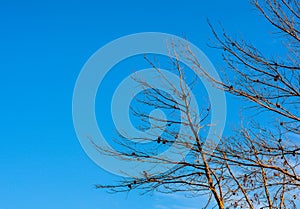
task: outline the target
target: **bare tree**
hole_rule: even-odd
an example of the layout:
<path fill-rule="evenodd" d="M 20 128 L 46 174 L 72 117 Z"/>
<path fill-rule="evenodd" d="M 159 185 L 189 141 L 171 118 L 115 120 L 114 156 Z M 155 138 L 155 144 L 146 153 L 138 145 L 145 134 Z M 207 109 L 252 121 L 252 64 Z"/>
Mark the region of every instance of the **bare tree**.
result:
<path fill-rule="evenodd" d="M 174 56 L 170 57 L 173 72 L 179 77 L 179 85 L 175 85 L 161 72 L 156 63 L 145 57 L 148 62 L 163 78 L 166 86 L 173 94 L 171 95 L 146 82 L 141 78 L 134 78 L 136 82 L 145 87 L 145 92 L 139 97 L 135 99 L 146 107 L 165 109 L 168 114 L 168 118 L 163 120 L 154 116 L 150 119 L 157 122 L 149 136 L 139 140 L 150 142 L 145 152 L 145 147 L 123 140 L 117 142 L 124 148 L 115 152 L 96 145 L 100 152 L 127 160 L 138 160 L 142 162 L 154 162 L 158 164 L 176 165 L 164 173 L 152 173 L 146 170 L 130 178 L 126 178 L 114 185 L 97 185 L 97 188 L 107 188 L 111 191 L 128 191 L 134 189 L 140 189 L 145 192 L 154 190 L 166 193 L 181 192 L 185 191 L 193 196 L 201 195 L 207 198 L 207 203 L 205 207 L 230 208 L 296 208 L 295 201 L 299 198 L 300 186 L 300 172 L 299 163 L 300 147 L 295 142 L 300 137 L 300 69 L 299 54 L 300 44 L 299 29 L 300 9 L 298 0 L 266 0 L 261 3 L 255 0 L 253 4 L 266 20 L 274 26 L 274 30 L 281 34 L 282 45 L 286 50 L 285 54 L 276 58 L 267 56 L 262 53 L 254 46 L 242 40 L 234 39 L 224 31 L 219 32 L 209 23 L 216 41 L 213 47 L 222 50 L 222 56 L 227 67 L 222 81 L 216 80 L 208 73 L 188 46 L 172 45 L 170 51 Z M 198 80 L 192 78 L 179 61 L 181 56 L 187 58 L 199 74 L 210 81 L 214 86 L 242 99 L 255 115 L 271 119 L 267 124 L 258 119 L 254 122 L 247 122 L 237 129 L 234 135 L 229 137 L 220 137 L 220 143 L 213 152 L 209 149 L 211 144 L 205 144 L 205 130 L 209 127 L 210 103 L 205 104 L 198 113 L 192 103 L 192 90 L 188 86 L 195 86 Z M 172 145 L 179 150 L 186 148 L 190 149 L 188 155 L 180 160 L 175 161 L 171 158 L 159 158 L 157 152 L 165 149 Z M 140 120 L 141 130 L 149 129 L 149 116 L 145 110 L 132 107 L 132 113 Z M 178 126 L 183 126 L 187 131 L 179 134 Z M 156 135 L 155 129 L 163 131 L 163 135 Z M 253 115 L 250 120 L 255 121 Z M 162 122 L 168 126 L 161 126 Z M 186 84 L 187 79 L 191 84 Z"/>

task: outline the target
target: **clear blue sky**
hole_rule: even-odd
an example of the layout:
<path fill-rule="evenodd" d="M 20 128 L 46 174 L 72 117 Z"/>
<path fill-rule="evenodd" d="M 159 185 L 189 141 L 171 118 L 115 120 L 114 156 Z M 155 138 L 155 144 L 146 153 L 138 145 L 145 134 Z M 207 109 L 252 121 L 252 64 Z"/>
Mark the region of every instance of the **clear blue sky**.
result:
<path fill-rule="evenodd" d="M 206 45 L 211 34 L 205 19 L 209 18 L 215 23 L 220 20 L 229 32 L 243 34 L 244 38 L 253 40 L 261 47 L 268 49 L 273 43 L 262 34 L 269 30 L 265 22 L 260 19 L 258 14 L 247 1 L 234 0 L 230 1 L 217 0 L 207 1 L 192 0 L 178 1 L 101 1 L 86 0 L 62 1 L 12 0 L 0 2 L 0 110 L 0 209 L 140 209 L 163 208 L 168 204 L 176 204 L 185 208 L 193 208 L 199 204 L 197 200 L 189 201 L 175 196 L 169 197 L 158 195 L 140 197 L 134 192 L 127 194 L 110 195 L 103 191 L 94 189 L 93 185 L 97 183 L 111 183 L 116 177 L 96 166 L 87 156 L 82 149 L 76 137 L 72 121 L 72 96 L 75 83 L 82 66 L 95 51 L 105 44 L 119 37 L 133 33 L 153 31 L 169 33 L 186 37 L 206 53 L 216 67 L 220 67 L 221 63 L 214 50 L 210 49 Z M 228 101 L 230 107 L 235 101 Z"/>

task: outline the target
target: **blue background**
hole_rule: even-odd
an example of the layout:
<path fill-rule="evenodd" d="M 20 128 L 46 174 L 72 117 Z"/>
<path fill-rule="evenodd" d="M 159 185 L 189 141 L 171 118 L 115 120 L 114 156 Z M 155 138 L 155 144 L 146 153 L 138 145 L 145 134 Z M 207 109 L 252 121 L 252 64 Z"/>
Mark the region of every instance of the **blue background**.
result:
<path fill-rule="evenodd" d="M 197 208 L 201 203 L 201 199 L 188 199 L 174 194 L 169 196 L 158 194 L 146 195 L 141 197 L 135 192 L 112 195 L 94 188 L 95 183 L 111 183 L 118 178 L 98 167 L 89 159 L 82 149 L 76 137 L 72 121 L 72 96 L 75 83 L 82 66 L 95 51 L 110 41 L 132 33 L 153 31 L 169 33 L 186 37 L 204 51 L 218 69 L 222 68 L 221 58 L 218 52 L 208 47 L 207 42 L 213 37 L 206 21 L 208 17 L 216 26 L 220 20 L 226 30 L 234 34 L 243 35 L 243 38 L 251 40 L 268 53 L 272 53 L 269 48 L 275 44 L 273 40 L 268 39 L 270 28 L 253 7 L 246 1 L 235 0 L 229 1 L 216 0 L 210 1 L 189 0 L 181 1 L 95 1 L 91 0 L 81 1 L 19 1 L 14 0 L 8 1 L 1 0 L 0 5 L 0 135 L 0 209 L 119 209 L 130 208 L 134 209 Z M 237 102 L 229 98 L 228 103 L 229 113 L 228 128 L 236 124 L 234 119 Z"/>

